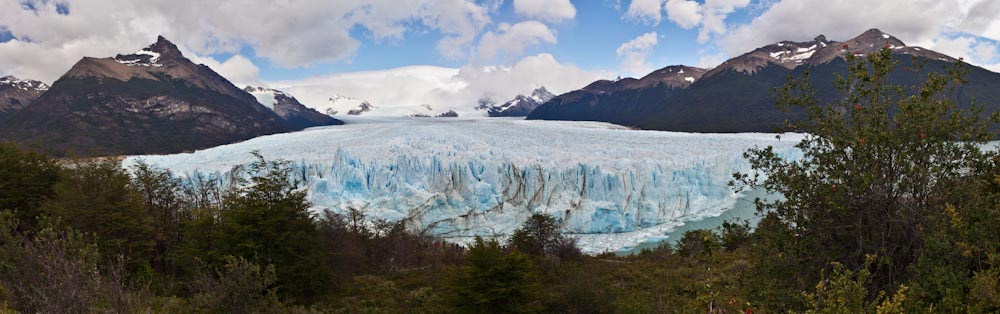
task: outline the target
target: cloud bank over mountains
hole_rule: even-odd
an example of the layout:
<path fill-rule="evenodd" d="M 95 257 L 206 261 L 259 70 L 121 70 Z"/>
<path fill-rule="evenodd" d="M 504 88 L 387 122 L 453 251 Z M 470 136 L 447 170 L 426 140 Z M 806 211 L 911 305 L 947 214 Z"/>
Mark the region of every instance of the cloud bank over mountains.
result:
<path fill-rule="evenodd" d="M 878 28 L 897 36 L 909 44 L 938 50 L 1000 72 L 1000 0 L 924 0 L 890 1 L 848 0 L 606 0 L 600 3 L 566 0 L 366 0 L 310 1 L 227 0 L 219 1 L 171 0 L 0 0 L 0 73 L 52 82 L 83 56 L 110 56 L 143 47 L 160 34 L 176 42 L 190 59 L 208 66 L 238 84 L 259 85 L 274 84 L 317 95 L 300 97 L 308 100 L 329 97 L 320 91 L 333 90 L 351 96 L 402 102 L 445 102 L 474 101 L 485 94 L 503 98 L 544 86 L 557 93 L 578 88 L 594 79 L 625 75 L 640 76 L 668 64 L 688 64 L 709 68 L 746 51 L 781 40 L 808 40 L 821 33 L 832 39 L 845 39 L 869 28 Z M 392 49 L 394 44 L 410 40 L 427 40 L 438 62 L 415 63 L 404 67 L 365 68 L 348 73 L 303 71 L 298 80 L 280 80 L 261 76 L 276 67 L 294 71 L 332 64 L 348 64 L 370 49 Z M 616 42 L 580 47 L 579 40 L 567 40 L 559 36 L 595 36 L 577 30 L 604 14 L 626 26 Z M 408 93 L 371 93 L 365 86 L 375 85 Z M 684 60 L 665 56 L 679 54 L 691 56 Z M 434 70 L 413 72 L 414 67 Z"/>

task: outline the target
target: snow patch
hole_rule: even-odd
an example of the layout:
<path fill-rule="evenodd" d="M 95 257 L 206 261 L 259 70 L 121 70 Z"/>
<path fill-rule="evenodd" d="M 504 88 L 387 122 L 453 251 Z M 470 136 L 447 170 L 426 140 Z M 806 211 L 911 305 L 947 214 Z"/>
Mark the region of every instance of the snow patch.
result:
<path fill-rule="evenodd" d="M 249 91 L 257 100 L 260 103 L 269 109 L 274 111 L 274 105 L 276 101 L 276 91 L 271 89 L 258 88 L 254 88 Z"/>
<path fill-rule="evenodd" d="M 145 48 L 128 55 L 119 55 L 114 60 L 122 64 L 129 66 L 163 67 L 158 62 L 161 55 L 156 52 L 148 50 L 150 48 Z"/>
<path fill-rule="evenodd" d="M 48 90 L 49 86 L 39 81 L 31 80 L 22 80 L 17 78 L 13 76 L 8 76 L 0 78 L 0 85 L 11 86 L 20 90 L 27 91 L 34 91 L 43 92 Z"/>

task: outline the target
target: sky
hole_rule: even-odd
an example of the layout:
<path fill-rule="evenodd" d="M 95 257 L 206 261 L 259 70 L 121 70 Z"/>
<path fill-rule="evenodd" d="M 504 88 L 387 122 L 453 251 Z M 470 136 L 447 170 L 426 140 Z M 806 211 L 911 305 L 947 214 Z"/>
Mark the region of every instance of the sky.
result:
<path fill-rule="evenodd" d="M 238 85 L 268 86 L 288 91 L 308 105 L 322 102 L 336 94 L 369 100 L 374 104 L 432 104 L 446 106 L 466 106 L 485 96 L 503 101 L 542 86 L 557 94 L 577 89 L 595 80 L 629 76 L 640 77 L 656 69 L 675 64 L 710 67 L 761 46 L 783 40 L 806 41 L 822 33 L 830 40 L 847 40 L 871 28 L 878 28 L 912 45 L 936 50 L 995 71 L 1000 71 L 1000 1 L 992 0 L 555 0 L 67 0 L 0 0 L 0 74 L 53 82 L 83 56 L 106 57 L 141 49 L 161 34 L 178 45 L 189 59 L 209 66 Z"/>

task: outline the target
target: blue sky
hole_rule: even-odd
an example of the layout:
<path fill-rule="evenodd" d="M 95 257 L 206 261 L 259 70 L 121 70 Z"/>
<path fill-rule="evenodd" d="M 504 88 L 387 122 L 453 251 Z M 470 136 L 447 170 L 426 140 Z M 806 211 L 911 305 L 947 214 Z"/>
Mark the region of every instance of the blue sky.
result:
<path fill-rule="evenodd" d="M 83 56 L 105 57 L 141 49 L 161 34 L 172 40 L 195 62 L 206 64 L 238 85 L 261 85 L 288 89 L 310 102 L 320 102 L 337 93 L 384 103 L 467 103 L 486 96 L 506 99 L 544 85 L 557 94 L 575 89 L 597 79 L 642 75 L 664 66 L 677 64 L 712 67 L 729 58 L 767 44 L 783 40 L 807 41 L 822 33 L 832 40 L 847 40 L 871 28 L 879 28 L 912 45 L 936 50 L 995 71 L 1000 70 L 1000 1 L 992 0 L 449 0 L 308 0 L 286 1 L 258 0 L 0 0 L 0 74 L 53 82 Z"/>
<path fill-rule="evenodd" d="M 628 19 L 625 15 L 626 8 L 619 8 L 611 1 L 573 1 L 577 13 L 573 20 L 548 24 L 558 35 L 557 43 L 536 45 L 525 50 L 524 54 L 551 53 L 559 61 L 574 64 L 588 69 L 617 71 L 619 61 L 616 56 L 616 48 L 623 43 L 648 32 L 656 32 L 661 43 L 652 49 L 651 63 L 659 67 L 674 64 L 698 64 L 700 51 L 717 51 L 709 46 L 703 48 L 697 43 L 698 29 L 685 30 L 671 23 L 652 25 Z M 436 65 L 448 67 L 458 67 L 468 63 L 469 59 L 451 59 L 437 53 L 436 42 L 442 38 L 440 34 L 419 24 L 412 24 L 407 36 L 398 40 L 376 40 L 368 31 L 361 27 L 352 28 L 352 35 L 362 41 L 359 50 L 346 60 L 335 62 L 326 62 L 304 67 L 289 68 L 273 64 L 268 59 L 256 56 L 250 47 L 244 46 L 240 53 L 249 57 L 260 69 L 261 77 L 268 80 L 290 80 L 328 73 L 387 69 L 412 65 Z M 494 23 L 514 23 L 529 20 L 514 13 L 513 1 L 506 1 L 492 16 Z M 733 20 L 745 19 L 747 10 L 741 10 L 729 18 Z M 231 58 L 232 53 L 212 55 L 219 60 Z M 511 62 L 501 58 L 495 62 L 501 64 Z"/>

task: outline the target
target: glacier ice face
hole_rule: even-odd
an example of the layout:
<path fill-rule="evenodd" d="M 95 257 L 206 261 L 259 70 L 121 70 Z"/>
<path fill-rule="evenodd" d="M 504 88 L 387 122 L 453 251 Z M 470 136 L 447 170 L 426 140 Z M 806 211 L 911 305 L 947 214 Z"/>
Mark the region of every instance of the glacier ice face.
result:
<path fill-rule="evenodd" d="M 292 162 L 294 179 L 301 182 L 316 210 L 344 211 L 349 205 L 364 210 L 369 217 L 406 221 L 409 228 L 462 243 L 474 236 L 502 237 L 509 234 L 533 213 L 547 213 L 563 220 L 563 232 L 576 236 L 583 251 L 593 253 L 618 250 L 660 236 L 687 220 L 722 214 L 739 197 L 728 185 L 733 172 L 750 170 L 741 153 L 752 147 L 771 145 L 790 158 L 796 158 L 793 146 L 802 135 L 786 134 L 776 141 L 775 134 L 700 134 L 629 130 L 612 124 L 589 122 L 530 121 L 514 119 L 356 118 L 341 126 L 315 128 L 293 133 L 267 136 L 187 154 L 129 157 L 128 163 L 140 158 L 184 176 L 224 175 L 232 166 L 253 161 L 250 151 L 258 150 L 267 159 L 285 159 Z"/>

